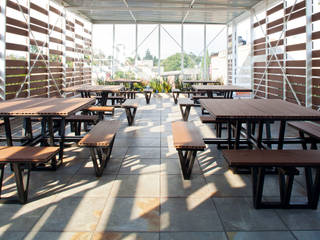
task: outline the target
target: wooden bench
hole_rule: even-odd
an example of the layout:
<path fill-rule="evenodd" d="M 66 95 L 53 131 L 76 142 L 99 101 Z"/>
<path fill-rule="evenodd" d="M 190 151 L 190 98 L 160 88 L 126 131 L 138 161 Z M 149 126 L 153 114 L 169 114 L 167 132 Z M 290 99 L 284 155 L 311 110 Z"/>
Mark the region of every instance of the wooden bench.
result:
<path fill-rule="evenodd" d="M 255 208 L 309 208 L 316 209 L 318 203 L 320 191 L 320 151 L 316 150 L 223 150 L 223 154 L 230 167 L 247 167 L 251 168 L 253 192 L 253 202 Z M 263 188 L 266 168 L 274 167 L 277 168 L 279 176 L 280 202 L 262 202 Z M 297 167 L 305 167 L 305 173 L 307 196 L 307 203 L 290 203 L 290 199 L 295 175 L 299 174 Z M 316 168 L 316 174 L 313 182 L 312 172 L 312 168 Z"/>
<path fill-rule="evenodd" d="M 101 176 L 107 164 L 110 159 L 114 141 L 116 134 L 120 126 L 120 120 L 102 120 L 90 130 L 90 132 L 85 135 L 77 144 L 81 147 L 88 147 L 90 150 L 91 159 L 92 159 L 95 171 L 97 177 Z"/>
<path fill-rule="evenodd" d="M 181 91 L 179 90 L 181 89 L 173 89 L 172 92 L 173 97 L 175 105 L 176 103 L 177 105 L 178 101 L 179 95 Z"/>
<path fill-rule="evenodd" d="M 28 201 L 28 190 L 29 186 L 30 172 L 32 168 L 32 164 L 44 163 L 50 161 L 55 162 L 55 157 L 59 152 L 59 147 L 32 147 L 28 146 L 24 147 L 18 146 L 11 146 L 9 147 L 0 147 L 0 167 L 1 171 L 0 186 L 0 197 L 2 188 L 4 173 L 4 168 L 5 164 L 10 163 L 14 172 L 17 189 L 19 201 L 23 204 Z"/>
<path fill-rule="evenodd" d="M 148 105 L 150 102 L 153 91 L 153 89 L 144 89 L 143 92 L 145 96 L 146 102 Z"/>
<path fill-rule="evenodd" d="M 111 113 L 111 115 L 114 115 L 114 107 L 112 106 L 95 106 L 95 105 L 84 109 L 82 110 L 86 113 L 91 112 L 98 115 L 100 120 L 103 120 L 104 118 L 105 113 Z"/>
<path fill-rule="evenodd" d="M 107 102 L 107 100 L 111 100 L 111 105 L 115 105 L 116 101 L 118 103 L 122 103 L 126 100 L 125 96 L 121 95 L 116 95 L 112 96 L 108 96 L 106 99 Z"/>
<path fill-rule="evenodd" d="M 126 97 L 124 98 L 127 99 L 134 99 L 136 98 L 136 94 L 141 93 L 138 91 L 129 90 L 127 91 L 122 91 L 120 92 L 122 96 Z"/>
<path fill-rule="evenodd" d="M 133 99 L 127 99 L 121 106 L 121 108 L 124 108 L 126 113 L 128 124 L 130 127 L 133 124 L 135 117 L 138 106 L 138 103 Z"/>
<path fill-rule="evenodd" d="M 181 167 L 184 179 L 190 179 L 194 162 L 198 151 L 203 151 L 206 146 L 203 140 L 198 128 L 191 122 L 176 121 L 172 123 L 172 130 L 174 146 L 178 152 Z"/>
<path fill-rule="evenodd" d="M 318 123 L 306 121 L 298 121 L 294 122 L 290 122 L 287 124 L 299 131 L 300 138 L 304 141 L 302 143 L 302 147 L 303 149 L 307 149 L 307 139 L 305 135 L 306 134 L 310 136 L 311 148 L 312 149 L 317 149 L 317 144 L 320 140 L 320 126 Z"/>
<path fill-rule="evenodd" d="M 186 98 L 179 99 L 179 105 L 183 120 L 186 121 L 188 121 L 188 119 L 190 112 L 192 106 L 199 106 L 199 104 L 196 104 L 191 100 L 187 98 Z"/>
<path fill-rule="evenodd" d="M 90 124 L 96 125 L 99 120 L 99 117 L 95 115 L 85 115 L 81 114 L 83 115 L 73 115 L 66 117 L 66 123 L 70 123 L 71 125 L 71 130 L 75 132 L 75 135 L 80 135 L 81 133 L 81 125 L 83 122 L 84 126 L 84 130 L 88 132 L 88 128 L 87 125 Z M 56 120 L 60 120 L 58 119 L 53 119 Z"/>

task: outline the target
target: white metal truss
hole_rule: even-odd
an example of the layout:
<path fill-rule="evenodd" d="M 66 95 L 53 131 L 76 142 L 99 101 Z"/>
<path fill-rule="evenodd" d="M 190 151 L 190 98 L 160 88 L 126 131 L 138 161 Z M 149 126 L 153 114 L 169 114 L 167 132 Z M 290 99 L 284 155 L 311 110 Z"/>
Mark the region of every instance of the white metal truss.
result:
<path fill-rule="evenodd" d="M 42 52 L 41 52 L 38 44 L 32 30 L 30 30 L 29 35 L 30 33 L 32 37 L 35 41 L 34 42 L 36 46 L 37 49 L 39 50 L 33 64 L 32 65 L 28 70 L 28 73 L 27 73 L 23 82 L 20 86 L 20 87 L 15 96 L 18 97 L 22 90 L 24 85 L 29 78 L 30 76 L 30 74 L 35 66 L 38 59 L 40 55 L 45 59 Z M 49 75 L 52 79 L 60 95 L 61 96 L 62 96 L 61 92 L 50 70 L 49 61 L 50 61 L 48 58 L 48 64 L 45 60 L 44 62 L 47 68 Z M 54 25 L 53 24 L 51 29 L 49 28 L 48 37 L 50 37 L 61 16 L 59 16 L 56 20 L 55 24 Z M 28 22 L 28 20 L 22 10 L 19 0 L 16 0 L 17 3 L 19 8 L 20 12 L 25 20 L 25 22 Z M 42 44 L 41 49 L 45 46 L 46 42 L 44 40 L 43 46 Z M 48 95 L 50 91 L 50 90 L 48 87 Z M 31 46 L 28 46 L 28 50 L 30 47 Z M 48 41 L 47 44 L 49 44 L 49 43 Z M 49 47 L 49 45 L 48 45 L 48 49 Z M 30 34 L 29 37 L 30 39 Z M 49 22 L 48 25 L 49 26 Z"/>
<path fill-rule="evenodd" d="M 237 26 L 236 22 L 233 21 L 232 24 L 232 84 L 234 85 L 236 84 L 236 80 L 237 68 L 236 70 L 237 64 L 237 41 L 238 43 L 237 36 Z"/>
<path fill-rule="evenodd" d="M 305 97 L 306 97 L 305 101 L 305 105 L 308 109 L 312 107 L 312 0 L 306 0 L 306 77 L 305 90 L 306 88 Z"/>
<path fill-rule="evenodd" d="M 128 11 L 132 18 L 134 22 L 138 22 L 137 21 L 132 11 L 129 7 L 127 0 L 123 0 L 123 1 L 125 5 L 128 10 Z"/>
<path fill-rule="evenodd" d="M 256 96 L 257 91 L 261 85 L 262 81 L 266 74 L 269 66 L 274 56 L 278 64 L 286 82 L 288 85 L 298 104 L 299 105 L 301 105 L 301 103 L 296 94 L 290 82 L 287 77 L 285 69 L 282 67 L 280 62 L 278 58 L 277 53 L 274 49 L 276 49 L 278 47 L 283 34 L 285 33 L 285 28 L 282 30 L 278 40 L 277 41 L 274 47 L 272 47 L 270 42 L 268 38 L 267 40 L 267 35 L 265 31 L 263 29 L 256 15 L 255 11 L 254 10 L 254 14 L 257 22 L 260 28 L 266 39 L 266 41 L 269 47 L 267 48 L 271 50 L 270 56 L 271 56 L 266 65 L 265 70 L 254 93 L 254 96 Z M 297 1 L 298 0 L 295 0 L 294 4 L 291 7 L 289 15 L 286 17 L 284 17 L 284 24 L 285 24 L 289 21 Z"/>
<path fill-rule="evenodd" d="M 0 26 L 2 26 L 0 29 L 0 96 L 1 100 L 5 100 L 6 96 L 6 2 L 8 1 L 0 1 L 0 8 L 1 6 L 0 13 Z"/>

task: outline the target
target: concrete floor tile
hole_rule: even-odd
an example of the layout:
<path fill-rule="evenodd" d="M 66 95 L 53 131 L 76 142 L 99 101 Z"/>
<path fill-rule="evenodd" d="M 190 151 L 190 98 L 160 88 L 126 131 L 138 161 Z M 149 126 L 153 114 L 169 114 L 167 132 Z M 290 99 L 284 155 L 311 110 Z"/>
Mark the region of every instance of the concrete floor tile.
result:
<path fill-rule="evenodd" d="M 167 148 L 161 148 L 161 158 L 174 158 L 178 159 L 179 158 L 177 150 L 173 147 L 169 148 L 171 147 Z"/>
<path fill-rule="evenodd" d="M 179 159 L 169 158 L 162 158 L 161 161 L 161 172 L 165 174 L 182 174 L 181 170 L 180 163 Z M 194 175 L 198 175 L 202 173 L 199 166 L 198 161 L 195 161 L 193 166 L 191 178 Z"/>
<path fill-rule="evenodd" d="M 94 197 L 105 198 L 109 197 L 116 175 L 106 175 L 99 177 L 99 178 L 93 175 L 75 175 L 71 180 L 69 184 L 64 188 L 58 196 L 58 198 L 75 197 Z"/>
<path fill-rule="evenodd" d="M 307 209 L 299 209 L 281 210 L 276 210 L 279 215 L 281 218 L 283 220 L 290 230 L 320 230 L 320 211 L 319 206 L 317 210 Z"/>
<path fill-rule="evenodd" d="M 165 198 L 161 200 L 161 231 L 170 232 L 175 231 L 173 232 L 190 231 L 190 232 L 197 231 L 222 231 L 222 226 L 215 208 L 211 200 L 209 199 L 185 198 Z"/>
<path fill-rule="evenodd" d="M 160 159 L 160 148 L 158 147 L 130 147 L 125 157 L 126 159 L 129 158 L 135 157 L 136 159 L 137 157 L 144 158 L 155 158 Z"/>
<path fill-rule="evenodd" d="M 6 231 L 8 232 L 0 232 L 0 239 L 6 240 L 4 239 L 17 240 L 22 240 L 26 238 L 24 236 L 28 233 L 26 232 L 10 232 Z"/>
<path fill-rule="evenodd" d="M 137 232 L 98 232 L 94 233 L 92 240 L 159 240 L 159 233 L 138 232 Z"/>
<path fill-rule="evenodd" d="M 113 197 L 160 197 L 160 174 L 144 174 L 142 175 L 118 175 L 116 179 L 112 189 L 112 193 L 111 193 Z"/>
<path fill-rule="evenodd" d="M 320 231 L 293 231 L 293 233 L 298 240 L 318 240 L 320 235 Z"/>
<path fill-rule="evenodd" d="M 107 164 L 106 168 L 104 170 L 103 175 L 110 174 L 116 174 L 118 173 L 122 163 L 122 159 L 116 159 L 111 157 Z M 90 160 L 89 160 L 85 162 L 84 163 L 78 171 L 77 174 L 82 175 L 90 175 L 95 176 L 95 172 L 94 168 L 93 163 L 90 158 Z"/>
<path fill-rule="evenodd" d="M 119 174 L 143 174 L 147 173 L 151 174 L 152 173 L 159 174 L 160 172 L 160 159 L 137 158 L 133 157 L 134 158 L 128 158 L 124 160 L 122 164 L 120 169 Z"/>
<path fill-rule="evenodd" d="M 208 184 L 211 184 L 213 189 L 214 189 L 212 197 L 238 197 L 251 196 L 252 194 L 252 188 L 250 174 L 249 176 L 245 175 L 233 174 L 231 170 L 227 171 L 222 175 L 221 174 L 217 175 L 206 176 L 205 178 Z"/>
<path fill-rule="evenodd" d="M 169 175 L 161 174 L 161 197 L 184 197 L 204 199 L 211 197 L 213 194 L 215 189 L 212 183 L 206 184 L 204 177 L 200 175 L 196 175 L 192 176 L 191 180 L 184 180 L 182 175 Z"/>
<path fill-rule="evenodd" d="M 160 240 L 187 240 L 185 239 L 192 240 L 204 240 L 208 239 L 221 240 L 227 240 L 227 238 L 224 232 L 166 232 L 168 233 L 161 232 L 160 235 Z"/>
<path fill-rule="evenodd" d="M 48 232 L 57 231 L 77 232 L 80 231 L 94 231 L 96 228 L 99 219 L 103 211 L 106 198 L 91 198 L 71 197 L 66 198 L 61 198 L 46 211 L 41 218 L 33 228 L 36 231 L 50 231 Z"/>
<path fill-rule="evenodd" d="M 274 210 L 266 209 L 260 209 L 258 210 L 253 208 L 253 204 L 250 198 L 213 198 L 217 209 L 226 230 L 229 231 L 247 231 L 280 230 L 287 230 L 285 225 L 284 225 L 279 217 Z"/>
<path fill-rule="evenodd" d="M 229 239 L 230 240 L 257 240 L 255 239 L 264 240 L 271 240 L 269 239 L 276 240 L 293 240 L 295 239 L 290 232 L 286 231 L 274 231 L 276 232 L 271 231 L 267 232 L 263 231 L 259 232 L 228 232 L 227 235 Z"/>
<path fill-rule="evenodd" d="M 159 231 L 160 225 L 160 198 L 110 198 L 107 202 L 105 209 L 102 215 L 97 228 L 96 231 L 100 232 L 113 231 L 121 232 L 124 231 L 128 232 L 139 231 L 146 232 L 151 231 Z"/>
<path fill-rule="evenodd" d="M 48 210 L 54 200 L 54 197 L 45 197 L 31 201 L 23 205 L 19 204 L 9 204 L 1 203 L 0 206 L 1 213 L 0 222 L 0 232 L 11 231 L 23 231 L 27 232 L 31 230 L 34 224 L 38 222 L 43 213 Z"/>
<path fill-rule="evenodd" d="M 91 240 L 93 234 L 90 232 L 31 232 L 26 235 L 25 240 L 44 240 L 42 239 L 51 240 L 68 240 L 72 239 L 83 240 Z"/>

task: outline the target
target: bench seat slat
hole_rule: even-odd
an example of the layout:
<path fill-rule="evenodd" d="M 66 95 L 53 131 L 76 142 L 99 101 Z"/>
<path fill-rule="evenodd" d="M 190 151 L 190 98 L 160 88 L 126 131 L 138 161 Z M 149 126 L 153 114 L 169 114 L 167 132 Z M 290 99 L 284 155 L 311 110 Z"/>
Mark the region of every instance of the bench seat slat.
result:
<path fill-rule="evenodd" d="M 251 167 L 291 167 L 320 167 L 320 151 L 316 150 L 223 150 L 223 154 L 228 163 L 232 167 L 242 166 Z"/>
<path fill-rule="evenodd" d="M 99 111 L 110 112 L 114 111 L 114 107 L 108 106 L 91 106 L 89 107 L 84 110 L 91 111 Z"/>
<path fill-rule="evenodd" d="M 120 126 L 120 121 L 116 120 L 103 120 L 105 121 L 101 121 L 91 129 L 89 133 L 84 136 L 79 142 L 78 145 L 81 146 L 90 146 L 94 147 L 101 146 L 109 146 L 113 139 L 116 133 Z"/>
<path fill-rule="evenodd" d="M 293 127 L 304 132 L 312 137 L 319 139 L 320 139 L 320 125 L 316 123 L 304 121 L 295 121 L 293 122 L 289 122 L 288 124 Z"/>
<path fill-rule="evenodd" d="M 0 147 L 0 162 L 2 163 L 15 162 L 44 162 L 49 160 L 60 151 L 58 147 L 41 147 L 19 146 L 11 146 L 9 147 Z"/>
<path fill-rule="evenodd" d="M 123 103 L 122 103 L 121 107 L 124 108 L 130 107 L 133 108 L 137 108 L 138 106 L 138 105 L 135 99 L 125 99 L 127 100 Z"/>
<path fill-rule="evenodd" d="M 201 135 L 195 125 L 191 122 L 186 122 L 178 121 L 172 123 L 172 132 L 174 143 L 174 147 L 177 149 L 188 149 L 203 150 L 206 146 Z"/>

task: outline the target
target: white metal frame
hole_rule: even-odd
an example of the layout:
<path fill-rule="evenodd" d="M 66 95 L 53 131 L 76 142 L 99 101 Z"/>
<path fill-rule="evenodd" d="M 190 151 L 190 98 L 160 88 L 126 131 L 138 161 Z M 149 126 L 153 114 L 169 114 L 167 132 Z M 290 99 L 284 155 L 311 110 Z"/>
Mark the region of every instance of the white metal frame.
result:
<path fill-rule="evenodd" d="M 312 106 L 312 30 L 313 32 L 312 25 L 312 0 L 306 0 L 306 78 L 305 89 L 306 87 L 305 98 L 306 96 L 305 103 L 306 107 L 311 108 Z"/>
<path fill-rule="evenodd" d="M 3 0 L 1 1 L 0 2 L 0 8 L 1 6 L 0 13 L 0 26 L 2 26 L 0 29 L 0 82 L 0 96 L 1 100 L 5 100 L 6 98 L 6 2 L 8 2 Z"/>
<path fill-rule="evenodd" d="M 264 76 L 266 76 L 267 70 L 271 62 L 273 56 L 274 56 L 283 74 L 285 81 L 282 81 L 288 84 L 288 85 L 295 98 L 295 99 L 299 106 L 301 103 L 296 94 L 290 82 L 287 77 L 286 72 L 283 66 L 281 66 L 281 64 L 277 56 L 277 52 L 273 50 L 278 47 L 283 34 L 285 33 L 285 26 L 282 30 L 278 40 L 277 41 L 275 46 L 273 47 L 272 47 L 270 42 L 268 38 L 267 40 L 267 34 L 263 29 L 259 22 L 257 17 L 255 11 L 254 12 L 255 18 L 259 25 L 263 33 L 266 38 L 266 43 L 267 43 L 269 47 L 267 48 L 271 50 L 270 56 L 271 56 L 269 60 L 267 60 L 267 62 L 264 73 L 263 74 L 256 89 L 256 91 L 254 91 L 254 96 L 256 96 L 257 91 L 261 85 L 261 84 L 263 80 Z M 290 12 L 287 19 L 286 20 L 285 18 L 286 22 L 290 21 L 290 18 L 294 9 L 295 4 L 296 6 L 297 0 L 295 0 L 294 4 L 293 4 Z M 285 25 L 285 20 L 284 23 Z M 282 0 L 284 1 L 286 0 Z"/>

